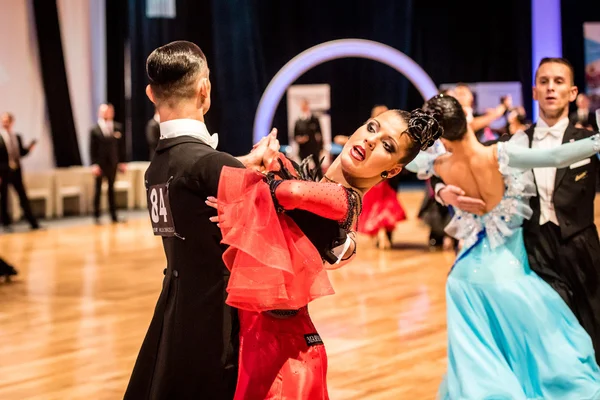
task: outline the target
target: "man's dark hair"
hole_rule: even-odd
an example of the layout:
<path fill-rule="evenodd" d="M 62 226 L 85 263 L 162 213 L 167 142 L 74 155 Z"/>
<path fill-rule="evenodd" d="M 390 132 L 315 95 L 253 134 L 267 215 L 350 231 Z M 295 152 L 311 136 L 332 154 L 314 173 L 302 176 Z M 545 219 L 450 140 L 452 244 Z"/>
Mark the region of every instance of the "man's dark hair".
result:
<path fill-rule="evenodd" d="M 206 74 L 208 77 L 208 70 L 206 57 L 200 48 L 193 43 L 186 41 L 175 41 L 154 50 L 149 56 L 147 60 L 146 67 L 147 76 L 153 93 L 157 102 L 168 101 L 191 98 L 195 95 L 195 84 L 200 76 Z"/>
<path fill-rule="evenodd" d="M 541 60 L 536 70 L 535 77 L 535 81 L 537 81 L 538 72 L 540 67 L 544 64 L 551 63 L 556 63 L 561 64 L 567 66 L 570 72 L 571 78 L 571 85 L 574 85 L 574 69 L 572 65 L 567 59 L 560 57 L 546 57 Z"/>

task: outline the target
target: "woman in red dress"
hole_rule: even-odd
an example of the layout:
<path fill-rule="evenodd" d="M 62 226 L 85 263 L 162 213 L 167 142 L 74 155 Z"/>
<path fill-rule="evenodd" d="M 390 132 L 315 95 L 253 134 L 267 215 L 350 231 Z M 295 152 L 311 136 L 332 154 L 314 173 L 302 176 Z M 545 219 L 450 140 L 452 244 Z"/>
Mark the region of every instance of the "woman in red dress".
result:
<path fill-rule="evenodd" d="M 218 194 L 218 220 L 223 236 L 223 243 L 229 246 L 222 258 L 231 272 L 228 287 L 228 304 L 239 309 L 240 319 L 240 345 L 238 382 L 235 399 L 328 399 L 326 380 L 327 358 L 323 343 L 309 316 L 307 306 L 310 301 L 334 293 L 325 269 L 339 267 L 342 261 L 347 261 L 355 254 L 355 242 L 350 238 L 359 214 L 362 195 L 383 179 L 394 176 L 423 149 L 429 147 L 442 133 L 436 118 L 419 110 L 408 112 L 392 110 L 371 119 L 350 137 L 339 157 L 333 163 L 321 183 L 304 180 L 309 175 L 280 156 L 267 175 L 247 170 L 223 167 Z"/>
<path fill-rule="evenodd" d="M 391 248 L 391 237 L 397 223 L 406 220 L 406 214 L 397 197 L 397 189 L 391 185 L 391 182 L 383 181 L 375 186 L 366 193 L 363 199 L 363 211 L 358 222 L 358 232 L 362 233 L 374 238 L 376 237 L 377 246 L 381 249 L 387 249 Z"/>

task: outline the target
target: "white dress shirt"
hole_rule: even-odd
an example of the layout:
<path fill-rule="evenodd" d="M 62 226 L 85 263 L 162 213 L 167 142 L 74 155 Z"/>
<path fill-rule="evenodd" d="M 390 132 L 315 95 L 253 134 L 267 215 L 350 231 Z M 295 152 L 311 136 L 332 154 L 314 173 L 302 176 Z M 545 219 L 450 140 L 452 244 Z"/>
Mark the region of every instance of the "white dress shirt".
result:
<path fill-rule="evenodd" d="M 176 119 L 160 123 L 160 134 L 161 132 L 160 140 L 164 139 L 173 138 L 185 135 L 194 137 L 209 145 L 214 149 L 216 149 L 218 142 L 218 134 L 210 135 L 204 122 L 192 119 Z"/>
<path fill-rule="evenodd" d="M 464 112 L 465 111 L 467 123 L 469 124 L 474 120 L 474 116 L 473 109 L 472 107 L 463 107 Z"/>
<path fill-rule="evenodd" d="M 98 119 L 98 124 L 100 128 L 104 135 L 104 136 L 108 136 L 107 137 L 112 135 L 114 128 L 113 120 L 107 121 L 103 119 Z"/>
<path fill-rule="evenodd" d="M 14 170 L 18 167 L 20 159 L 20 152 L 18 144 L 18 140 L 15 134 L 8 131 L 4 129 L 0 129 L 0 134 L 2 137 L 6 147 L 8 155 L 9 161 L 9 167 Z"/>
<path fill-rule="evenodd" d="M 551 222 L 558 226 L 559 225 L 554 206 L 553 198 L 553 194 L 555 186 L 556 168 L 534 168 L 533 171 L 535 176 L 538 194 L 540 201 L 540 217 L 539 224 L 543 225 L 548 222 Z M 569 118 L 564 118 L 551 127 L 546 123 L 543 119 L 539 118 L 534 131 L 532 144 L 532 148 L 545 149 L 550 149 L 562 145 L 564 133 L 569 123 Z"/>

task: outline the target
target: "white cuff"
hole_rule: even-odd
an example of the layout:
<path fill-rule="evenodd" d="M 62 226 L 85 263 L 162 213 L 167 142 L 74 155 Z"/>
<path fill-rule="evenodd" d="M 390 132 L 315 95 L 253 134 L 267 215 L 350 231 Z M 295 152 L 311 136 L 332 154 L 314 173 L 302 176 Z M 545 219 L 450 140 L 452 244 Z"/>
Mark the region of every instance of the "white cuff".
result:
<path fill-rule="evenodd" d="M 333 254 L 337 257 L 337 261 L 336 264 L 339 264 L 349 248 L 352 242 L 352 239 L 348 236 L 344 244 L 336 247 L 337 248 L 332 249 Z"/>
<path fill-rule="evenodd" d="M 439 203 L 445 206 L 446 206 L 445 202 L 443 201 L 439 195 L 439 192 L 447 186 L 443 183 L 437 183 L 435 186 L 434 190 L 435 196 L 435 200 Z"/>

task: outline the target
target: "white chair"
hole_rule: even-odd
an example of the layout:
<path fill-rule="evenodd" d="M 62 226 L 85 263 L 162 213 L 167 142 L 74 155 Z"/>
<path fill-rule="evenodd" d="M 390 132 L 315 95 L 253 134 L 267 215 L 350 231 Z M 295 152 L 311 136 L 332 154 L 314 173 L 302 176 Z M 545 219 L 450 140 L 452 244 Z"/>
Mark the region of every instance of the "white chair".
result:
<path fill-rule="evenodd" d="M 134 173 L 127 171 L 124 173 L 117 172 L 114 188 L 116 197 L 121 193 L 125 193 L 127 201 L 126 200 L 125 208 L 130 209 L 134 209 L 135 200 L 133 190 L 132 176 Z M 93 212 L 94 208 L 93 204 L 95 192 L 95 177 L 90 166 L 76 166 L 69 168 L 78 170 L 82 172 L 82 176 L 86 199 L 87 209 Z M 104 179 L 101 190 L 100 211 L 105 212 L 108 208 L 108 203 L 107 192 L 108 186 L 106 181 Z M 117 202 L 117 208 L 119 205 Z"/>
<path fill-rule="evenodd" d="M 133 170 L 132 172 L 128 167 L 124 173 L 118 172 L 116 178 L 115 185 L 114 183 L 115 197 L 119 194 L 124 192 L 127 197 L 126 209 L 131 210 L 135 208 L 135 200 L 134 177 L 137 171 Z M 103 195 L 102 199 L 107 205 L 108 200 L 106 195 L 108 186 L 106 181 L 103 182 L 102 191 Z"/>
<path fill-rule="evenodd" d="M 83 190 L 83 194 L 85 205 L 86 212 L 89 213 L 93 211 L 93 202 L 95 179 L 93 175 L 92 170 L 90 166 L 70 166 L 69 169 L 75 172 L 79 173 L 82 183 Z"/>
<path fill-rule="evenodd" d="M 53 216 L 54 206 L 54 171 L 42 171 L 38 172 L 23 172 L 23 181 L 28 199 L 32 202 L 38 200 L 44 200 L 44 218 L 48 219 Z M 10 211 L 14 221 L 18 221 L 22 216 L 22 211 L 16 191 L 12 190 L 12 186 L 9 186 L 10 196 L 9 194 L 10 206 Z"/>
<path fill-rule="evenodd" d="M 60 218 L 64 216 L 64 201 L 68 198 L 77 198 L 78 202 L 78 211 L 80 215 L 85 215 L 87 212 L 87 201 L 85 180 L 85 176 L 88 172 L 82 169 L 72 168 L 57 168 L 55 171 L 55 215 Z"/>
<path fill-rule="evenodd" d="M 151 162 L 147 161 L 137 161 L 135 162 L 130 162 L 127 167 L 127 168 L 133 172 L 133 177 L 132 175 L 134 189 L 135 203 L 135 208 L 140 209 L 147 209 L 147 196 L 145 184 L 144 179 L 146 170 L 147 170 Z"/>

